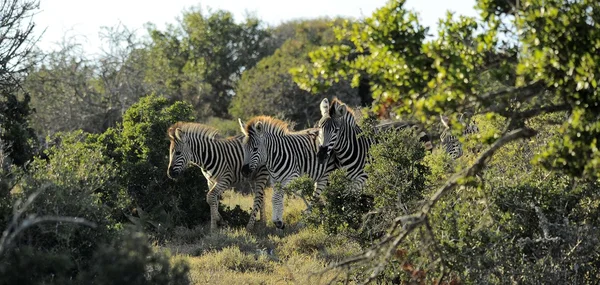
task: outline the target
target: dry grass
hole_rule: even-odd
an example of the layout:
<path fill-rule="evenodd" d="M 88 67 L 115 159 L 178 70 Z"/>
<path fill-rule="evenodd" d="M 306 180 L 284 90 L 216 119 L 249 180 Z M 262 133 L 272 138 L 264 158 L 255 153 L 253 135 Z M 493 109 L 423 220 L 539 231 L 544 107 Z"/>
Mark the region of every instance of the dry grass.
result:
<path fill-rule="evenodd" d="M 301 199 L 294 197 L 286 197 L 284 220 L 288 223 L 284 232 L 277 231 L 270 221 L 272 189 L 266 189 L 266 225 L 257 224 L 254 230 L 250 233 L 241 228 L 224 228 L 210 234 L 209 228 L 205 226 L 192 229 L 178 228 L 174 233 L 174 238 L 166 246 L 174 255 L 173 260 L 185 260 L 190 266 L 190 278 L 194 284 L 325 284 L 336 278 L 340 271 L 329 271 L 322 275 L 318 274 L 330 263 L 357 252 L 360 247 L 344 238 L 327 236 L 321 229 L 306 228 L 299 224 L 305 205 Z M 254 197 L 227 190 L 223 196 L 222 203 L 229 206 L 239 205 L 243 210 L 250 211 Z"/>

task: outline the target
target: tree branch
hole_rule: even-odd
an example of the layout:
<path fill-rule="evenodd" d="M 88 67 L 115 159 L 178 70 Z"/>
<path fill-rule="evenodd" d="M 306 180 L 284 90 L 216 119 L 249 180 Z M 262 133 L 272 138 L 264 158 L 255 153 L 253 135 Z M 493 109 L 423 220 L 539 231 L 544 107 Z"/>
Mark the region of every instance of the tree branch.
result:
<path fill-rule="evenodd" d="M 365 280 L 365 284 L 372 281 L 376 276 L 382 272 L 393 251 L 408 235 L 421 226 L 426 225 L 428 216 L 431 210 L 442 197 L 461 183 L 463 179 L 476 176 L 483 168 L 487 160 L 494 155 L 496 151 L 508 143 L 518 139 L 531 137 L 537 134 L 535 130 L 528 128 L 521 128 L 505 134 L 479 156 L 475 163 L 452 177 L 436 192 L 432 196 L 415 214 L 396 217 L 391 225 L 389 232 L 378 244 L 358 255 L 352 257 L 339 263 L 331 265 L 325 270 L 329 270 L 377 258 L 381 258 L 373 270 L 372 274 Z"/>

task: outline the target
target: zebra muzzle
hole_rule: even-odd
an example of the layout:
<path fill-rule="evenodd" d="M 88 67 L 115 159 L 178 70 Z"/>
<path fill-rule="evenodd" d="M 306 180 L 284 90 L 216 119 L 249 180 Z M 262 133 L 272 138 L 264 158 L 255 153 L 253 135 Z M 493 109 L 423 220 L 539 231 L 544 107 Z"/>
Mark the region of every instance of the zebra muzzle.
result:
<path fill-rule="evenodd" d="M 284 230 L 285 228 L 285 223 L 282 221 L 275 221 L 274 223 L 277 229 Z"/>
<path fill-rule="evenodd" d="M 174 171 L 173 168 L 168 168 L 167 172 L 167 176 L 171 179 L 175 179 L 179 176 L 180 172 L 178 171 Z"/>
<path fill-rule="evenodd" d="M 329 152 L 327 147 L 325 146 L 321 146 L 318 151 L 317 154 L 318 161 L 322 164 L 326 162 L 329 156 Z"/>

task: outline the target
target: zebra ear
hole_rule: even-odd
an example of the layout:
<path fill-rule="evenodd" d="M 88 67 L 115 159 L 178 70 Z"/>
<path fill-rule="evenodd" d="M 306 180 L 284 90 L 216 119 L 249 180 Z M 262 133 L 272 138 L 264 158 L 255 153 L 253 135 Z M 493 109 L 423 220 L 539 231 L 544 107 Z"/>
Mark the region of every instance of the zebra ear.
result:
<path fill-rule="evenodd" d="M 176 128 L 175 131 L 175 137 L 179 140 L 181 141 L 182 140 L 181 135 L 182 132 L 180 128 Z"/>
<path fill-rule="evenodd" d="M 329 115 L 328 113 L 329 106 L 329 102 L 327 98 L 325 98 L 321 101 L 320 105 L 320 109 L 322 117 L 325 117 Z"/>
<path fill-rule="evenodd" d="M 440 118 L 443 125 L 447 128 L 449 128 L 449 118 L 447 116 L 440 114 Z"/>
<path fill-rule="evenodd" d="M 335 112 L 335 116 L 338 117 L 344 116 L 347 112 L 347 108 L 345 104 L 336 104 L 334 107 Z"/>
<path fill-rule="evenodd" d="M 242 118 L 238 118 L 238 121 L 242 132 L 246 137 L 248 134 L 246 130 L 244 122 L 240 119 Z"/>
<path fill-rule="evenodd" d="M 261 133 L 263 129 L 263 125 L 262 121 L 259 121 L 255 123 L 255 130 L 258 132 L 256 133 Z"/>

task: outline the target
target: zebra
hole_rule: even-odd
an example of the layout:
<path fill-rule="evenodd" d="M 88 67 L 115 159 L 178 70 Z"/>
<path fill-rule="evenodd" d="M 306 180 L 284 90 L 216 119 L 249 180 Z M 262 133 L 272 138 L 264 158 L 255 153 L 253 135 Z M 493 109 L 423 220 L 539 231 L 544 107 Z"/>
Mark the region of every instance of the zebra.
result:
<path fill-rule="evenodd" d="M 462 144 L 457 136 L 453 135 L 452 132 L 449 117 L 441 114 L 440 113 L 440 118 L 443 125 L 444 129 L 440 136 L 440 141 L 443 148 L 450 156 L 451 158 L 455 160 L 459 158 L 463 155 L 463 149 Z M 474 121 L 472 121 L 467 125 L 466 125 L 462 133 L 463 136 L 466 136 L 480 132 L 478 128 Z M 459 123 L 464 124 L 463 120 L 464 114 L 460 114 L 458 119 Z"/>
<path fill-rule="evenodd" d="M 170 139 L 170 156 L 167 174 L 169 178 L 174 179 L 186 168 L 189 162 L 201 168 L 203 174 L 207 181 L 209 189 L 206 200 L 210 206 L 211 220 L 210 225 L 211 231 L 216 229 L 218 221 L 222 219 L 218 209 L 219 198 L 223 191 L 238 183 L 248 180 L 253 187 L 255 196 L 252 211 L 246 229 L 251 231 L 256 220 L 256 215 L 260 211 L 261 222 L 265 221 L 264 196 L 264 189 L 268 183 L 269 173 L 264 165 L 258 165 L 251 175 L 242 176 L 241 172 L 244 156 L 244 149 L 242 143 L 244 136 L 240 135 L 234 137 L 224 138 L 220 136 L 218 130 L 203 124 L 187 122 L 177 122 L 168 129 L 168 135 Z"/>
<path fill-rule="evenodd" d="M 244 164 L 242 170 L 242 175 L 248 175 L 254 171 L 261 165 L 266 165 L 271 177 L 271 182 L 275 187 L 272 198 L 273 204 L 273 210 L 272 221 L 278 229 L 284 229 L 283 214 L 284 209 L 283 200 L 284 195 L 283 190 L 292 180 L 306 174 L 315 182 L 313 196 L 318 199 L 322 190 L 328 184 L 328 174 L 336 168 L 335 155 L 323 163 L 319 163 L 317 156 L 317 137 L 318 129 L 313 128 L 295 132 L 289 130 L 288 124 L 278 119 L 266 116 L 259 116 L 251 119 L 245 124 L 239 119 L 241 129 L 245 136 L 244 142 L 245 150 Z"/>
<path fill-rule="evenodd" d="M 318 139 L 319 148 L 317 156 L 320 162 L 323 162 L 334 153 L 340 168 L 344 168 L 347 172 L 347 177 L 354 181 L 359 187 L 364 184 L 368 176 L 364 169 L 367 159 L 370 146 L 376 143 L 376 139 L 370 136 L 362 135 L 364 132 L 358 124 L 353 110 L 335 97 L 330 104 L 328 99 L 324 98 L 320 104 L 320 108 L 322 117 L 318 123 L 319 132 Z M 395 122 L 382 124 L 375 126 L 375 130 L 379 131 L 392 128 L 399 129 L 410 127 L 417 133 L 419 140 L 423 143 L 426 150 L 432 150 L 432 144 L 429 136 L 426 132 L 422 131 L 418 125 L 410 122 Z"/>

